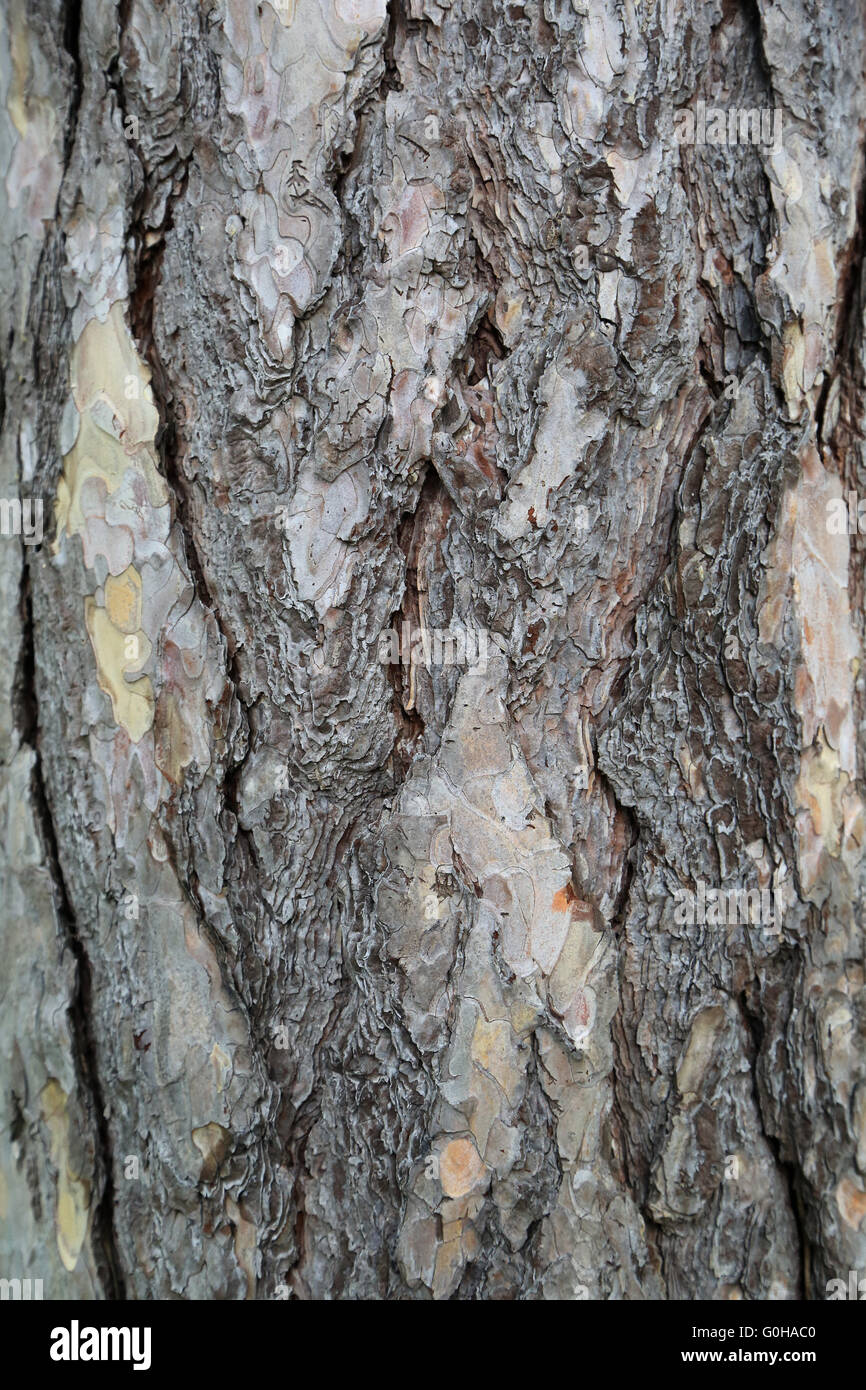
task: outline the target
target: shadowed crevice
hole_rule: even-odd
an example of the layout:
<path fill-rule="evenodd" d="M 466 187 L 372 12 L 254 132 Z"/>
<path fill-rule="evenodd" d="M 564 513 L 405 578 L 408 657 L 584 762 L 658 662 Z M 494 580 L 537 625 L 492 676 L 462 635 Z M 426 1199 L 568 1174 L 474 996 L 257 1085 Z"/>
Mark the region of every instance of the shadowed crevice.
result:
<path fill-rule="evenodd" d="M 70 1030 L 73 1042 L 73 1057 L 82 1100 L 92 1122 L 97 1200 L 91 1205 L 91 1239 L 96 1267 L 106 1300 L 126 1299 L 124 1271 L 116 1237 L 112 1139 L 107 1117 L 108 1111 L 99 1068 L 99 1054 L 93 1029 L 93 977 L 89 958 L 69 895 L 61 863 L 57 835 L 42 763 L 35 652 L 35 634 L 29 565 L 25 557 L 21 589 L 22 645 L 14 694 L 16 723 L 22 742 L 33 751 L 30 787 L 32 808 L 52 886 L 55 914 L 64 948 L 74 957 L 74 988 L 69 1003 Z"/>

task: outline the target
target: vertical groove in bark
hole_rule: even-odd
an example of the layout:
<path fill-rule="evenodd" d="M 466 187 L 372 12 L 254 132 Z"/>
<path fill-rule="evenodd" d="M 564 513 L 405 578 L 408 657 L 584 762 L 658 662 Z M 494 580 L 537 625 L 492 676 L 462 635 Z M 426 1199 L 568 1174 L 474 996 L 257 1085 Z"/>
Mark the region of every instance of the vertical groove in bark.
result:
<path fill-rule="evenodd" d="M 91 1206 L 93 1242 L 104 1298 L 125 1299 L 125 1281 L 114 1232 L 114 1192 L 112 1144 L 109 1121 L 110 1112 L 100 1078 L 100 1052 L 93 1030 L 93 989 L 90 962 L 76 922 L 66 886 L 54 822 L 43 777 L 40 749 L 40 725 L 34 649 L 34 631 L 29 569 L 26 561 L 22 573 L 21 609 L 23 638 L 20 656 L 20 674 L 17 685 L 16 715 L 21 739 L 33 752 L 30 782 L 32 804 L 52 882 L 55 914 L 65 947 L 74 959 L 74 990 L 68 1006 L 79 1083 L 96 1141 L 95 1167 L 98 1196 Z"/>
<path fill-rule="evenodd" d="M 82 71 L 80 51 L 81 35 L 82 0 L 63 0 L 63 45 L 72 67 L 72 77 L 70 99 L 65 122 L 64 169 L 68 169 L 73 145 L 76 137 L 78 117 L 82 96 Z"/>

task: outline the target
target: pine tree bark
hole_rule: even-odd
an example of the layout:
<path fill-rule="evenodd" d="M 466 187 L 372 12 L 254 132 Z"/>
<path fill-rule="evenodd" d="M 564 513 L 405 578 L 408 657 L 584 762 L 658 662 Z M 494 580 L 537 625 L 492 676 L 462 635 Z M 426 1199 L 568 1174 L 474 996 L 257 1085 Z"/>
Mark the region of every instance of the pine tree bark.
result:
<path fill-rule="evenodd" d="M 863 895 L 863 543 L 856 524 L 864 461 L 864 11 L 854 2 L 540 0 L 9 0 L 1 22 L 3 497 L 44 501 L 44 535 L 0 540 L 3 817 L 0 1049 L 0 1276 L 43 1278 L 46 1298 L 823 1299 L 828 1280 L 866 1269 L 866 1110 Z M 749 892 L 750 921 L 714 920 L 730 895 Z M 457 645 L 433 661 L 430 643 L 449 631 Z"/>

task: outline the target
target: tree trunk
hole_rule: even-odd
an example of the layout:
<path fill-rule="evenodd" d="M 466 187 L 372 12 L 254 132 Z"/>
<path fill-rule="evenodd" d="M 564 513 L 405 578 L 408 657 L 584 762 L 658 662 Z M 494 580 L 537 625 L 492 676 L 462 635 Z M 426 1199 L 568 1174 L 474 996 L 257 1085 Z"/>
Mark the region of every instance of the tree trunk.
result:
<path fill-rule="evenodd" d="M 866 1269 L 863 713 L 864 335 L 864 11 L 854 0 L 648 0 L 216 0 L 7 0 L 0 60 L 4 220 L 0 661 L 4 811 L 0 1138 L 0 1276 L 43 1278 L 46 1298 L 824 1299 L 829 1280 Z"/>

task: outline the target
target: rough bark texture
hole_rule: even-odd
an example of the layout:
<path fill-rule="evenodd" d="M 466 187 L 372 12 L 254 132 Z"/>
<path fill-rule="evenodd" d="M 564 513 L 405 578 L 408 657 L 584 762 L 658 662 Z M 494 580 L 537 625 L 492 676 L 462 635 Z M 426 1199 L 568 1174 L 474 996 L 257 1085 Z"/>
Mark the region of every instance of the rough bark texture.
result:
<path fill-rule="evenodd" d="M 0 1275 L 43 1277 L 47 1298 L 824 1298 L 827 1279 L 866 1269 L 862 537 L 830 533 L 827 502 L 866 487 L 864 448 L 864 12 L 857 0 L 388 0 L 87 0 L 8 0 L 1 24 L 3 496 L 45 499 L 44 543 L 0 539 L 3 825 L 0 1047 Z M 682 923 L 677 889 L 769 889 L 785 910 L 781 928 Z M 778 141 L 682 142 L 677 122 L 699 107 L 777 111 Z M 427 662 L 407 636 L 451 628 L 488 634 L 488 662 Z M 401 631 L 401 663 L 382 661 L 382 633 Z"/>

